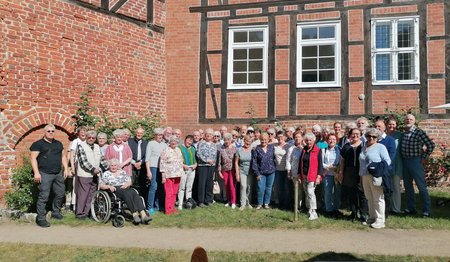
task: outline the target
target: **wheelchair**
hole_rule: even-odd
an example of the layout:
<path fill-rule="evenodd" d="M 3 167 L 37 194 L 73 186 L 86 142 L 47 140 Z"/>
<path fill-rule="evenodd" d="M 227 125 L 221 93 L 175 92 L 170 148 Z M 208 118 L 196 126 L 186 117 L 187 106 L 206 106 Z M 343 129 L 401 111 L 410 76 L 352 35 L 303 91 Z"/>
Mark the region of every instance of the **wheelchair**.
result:
<path fill-rule="evenodd" d="M 117 228 L 122 228 L 125 224 L 126 218 L 131 220 L 132 214 L 127 207 L 125 202 L 118 197 L 115 193 L 109 191 L 103 190 L 97 190 L 94 195 L 91 204 L 91 214 L 94 220 L 99 223 L 107 223 L 111 218 L 113 226 Z M 145 207 L 145 203 L 144 200 L 141 196 L 140 198 L 144 204 Z M 135 188 L 131 188 L 137 192 L 138 192 Z"/>

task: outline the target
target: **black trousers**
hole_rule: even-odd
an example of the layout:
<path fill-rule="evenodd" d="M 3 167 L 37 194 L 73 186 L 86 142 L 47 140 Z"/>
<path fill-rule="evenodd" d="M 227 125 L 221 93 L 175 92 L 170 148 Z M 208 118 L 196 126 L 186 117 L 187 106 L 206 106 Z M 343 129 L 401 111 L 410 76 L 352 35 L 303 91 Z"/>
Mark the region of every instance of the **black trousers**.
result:
<path fill-rule="evenodd" d="M 367 200 L 364 195 L 364 193 L 362 189 L 359 185 L 351 186 L 342 185 L 342 195 L 341 197 L 343 201 L 344 201 L 348 199 L 350 211 L 355 214 L 356 214 L 358 210 L 360 212 L 360 216 L 367 217 L 368 213 L 368 207 Z"/>
<path fill-rule="evenodd" d="M 197 168 L 198 182 L 197 192 L 198 194 L 198 204 L 203 203 L 208 204 L 213 202 L 213 178 L 215 170 L 215 166 L 200 166 Z"/>
<path fill-rule="evenodd" d="M 139 212 L 146 209 L 143 202 L 139 195 L 135 190 L 131 188 L 123 189 L 119 187 L 115 187 L 116 189 L 115 193 L 118 197 L 124 201 L 128 208 L 132 213 L 137 212 Z"/>
<path fill-rule="evenodd" d="M 62 173 L 56 174 L 47 174 L 40 171 L 41 178 L 41 182 L 39 185 L 39 194 L 37 204 L 37 220 L 46 220 L 46 207 L 51 191 L 53 191 L 54 195 L 52 206 L 52 210 L 53 214 L 59 214 L 64 196 L 65 190 L 64 177 Z"/>

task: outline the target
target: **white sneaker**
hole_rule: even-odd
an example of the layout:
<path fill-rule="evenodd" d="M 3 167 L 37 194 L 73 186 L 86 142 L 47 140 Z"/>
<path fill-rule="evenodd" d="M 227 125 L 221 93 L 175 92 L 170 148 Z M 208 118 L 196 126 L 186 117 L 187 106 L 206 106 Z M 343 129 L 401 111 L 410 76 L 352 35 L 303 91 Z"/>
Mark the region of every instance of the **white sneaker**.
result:
<path fill-rule="evenodd" d="M 310 211 L 309 220 L 314 220 L 318 219 L 318 213 L 317 215 L 316 211 L 312 211 L 311 213 Z"/>
<path fill-rule="evenodd" d="M 182 206 L 180 204 L 177 209 L 181 211 L 182 210 Z"/>
<path fill-rule="evenodd" d="M 229 207 L 230 206 L 228 202 L 227 204 L 226 202 L 225 207 Z"/>
<path fill-rule="evenodd" d="M 369 226 L 375 229 L 378 229 L 385 228 L 385 224 L 381 222 L 377 222 L 373 223 Z"/>
<path fill-rule="evenodd" d="M 245 206 L 242 206 L 238 209 L 241 211 L 245 210 Z"/>
<path fill-rule="evenodd" d="M 248 208 L 251 209 L 253 208 L 252 205 L 248 204 Z"/>
<path fill-rule="evenodd" d="M 235 209 L 236 207 L 235 203 L 234 205 L 233 203 L 231 206 L 232 209 Z"/>

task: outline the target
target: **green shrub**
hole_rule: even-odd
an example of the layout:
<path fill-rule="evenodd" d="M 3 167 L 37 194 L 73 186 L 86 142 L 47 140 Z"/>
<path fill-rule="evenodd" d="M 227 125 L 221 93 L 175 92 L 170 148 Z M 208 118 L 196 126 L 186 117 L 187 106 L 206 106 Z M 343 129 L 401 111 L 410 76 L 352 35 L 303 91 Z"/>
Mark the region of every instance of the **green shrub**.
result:
<path fill-rule="evenodd" d="M 5 197 L 8 207 L 12 209 L 16 209 L 25 212 L 33 212 L 35 211 L 38 195 L 38 190 L 37 186 L 34 182 L 32 174 L 32 169 L 30 161 L 28 158 L 24 158 L 22 166 L 17 167 L 13 172 L 11 178 L 11 182 L 12 186 L 11 190 L 6 193 Z"/>

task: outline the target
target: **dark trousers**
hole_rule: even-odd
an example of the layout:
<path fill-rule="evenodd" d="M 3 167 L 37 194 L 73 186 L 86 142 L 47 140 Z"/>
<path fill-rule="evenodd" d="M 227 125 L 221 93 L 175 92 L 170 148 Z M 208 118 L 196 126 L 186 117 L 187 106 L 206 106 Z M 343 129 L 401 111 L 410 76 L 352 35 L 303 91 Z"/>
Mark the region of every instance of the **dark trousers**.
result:
<path fill-rule="evenodd" d="M 54 195 L 52 206 L 52 210 L 53 214 L 59 214 L 64 196 L 65 192 L 65 188 L 64 179 L 62 173 L 56 174 L 48 174 L 40 172 L 41 178 L 41 182 L 39 185 L 39 194 L 37 204 L 37 220 L 46 220 L 46 206 L 50 196 L 50 192 L 53 191 Z"/>
<path fill-rule="evenodd" d="M 360 189 L 358 185 L 352 186 L 350 186 L 342 185 L 342 200 L 345 200 L 344 201 L 348 199 L 349 205 L 349 207 L 352 213 L 356 215 L 356 214 L 359 209 L 360 215 L 360 216 L 365 217 L 367 217 L 368 211 L 367 199 L 365 198 L 363 190 Z"/>
<path fill-rule="evenodd" d="M 115 193 L 118 197 L 124 201 L 127 206 L 127 207 L 132 213 L 137 212 L 139 212 L 146 209 L 145 208 L 144 203 L 139 195 L 135 190 L 131 188 L 123 189 L 120 187 L 115 187 L 116 189 Z"/>
<path fill-rule="evenodd" d="M 200 166 L 197 168 L 198 174 L 198 200 L 199 204 L 202 203 L 208 204 L 213 202 L 213 178 L 215 170 L 215 166 Z"/>
<path fill-rule="evenodd" d="M 77 177 L 76 182 L 77 183 L 76 190 L 76 216 L 88 216 L 90 211 L 91 203 L 93 195 L 97 189 L 97 185 L 94 181 L 93 177 Z"/>
<path fill-rule="evenodd" d="M 140 196 L 144 197 L 145 202 L 148 195 L 147 176 L 147 174 L 145 166 L 140 169 L 139 170 L 133 167 L 132 168 L 132 183 L 133 187 L 137 189 L 139 193 Z"/>

